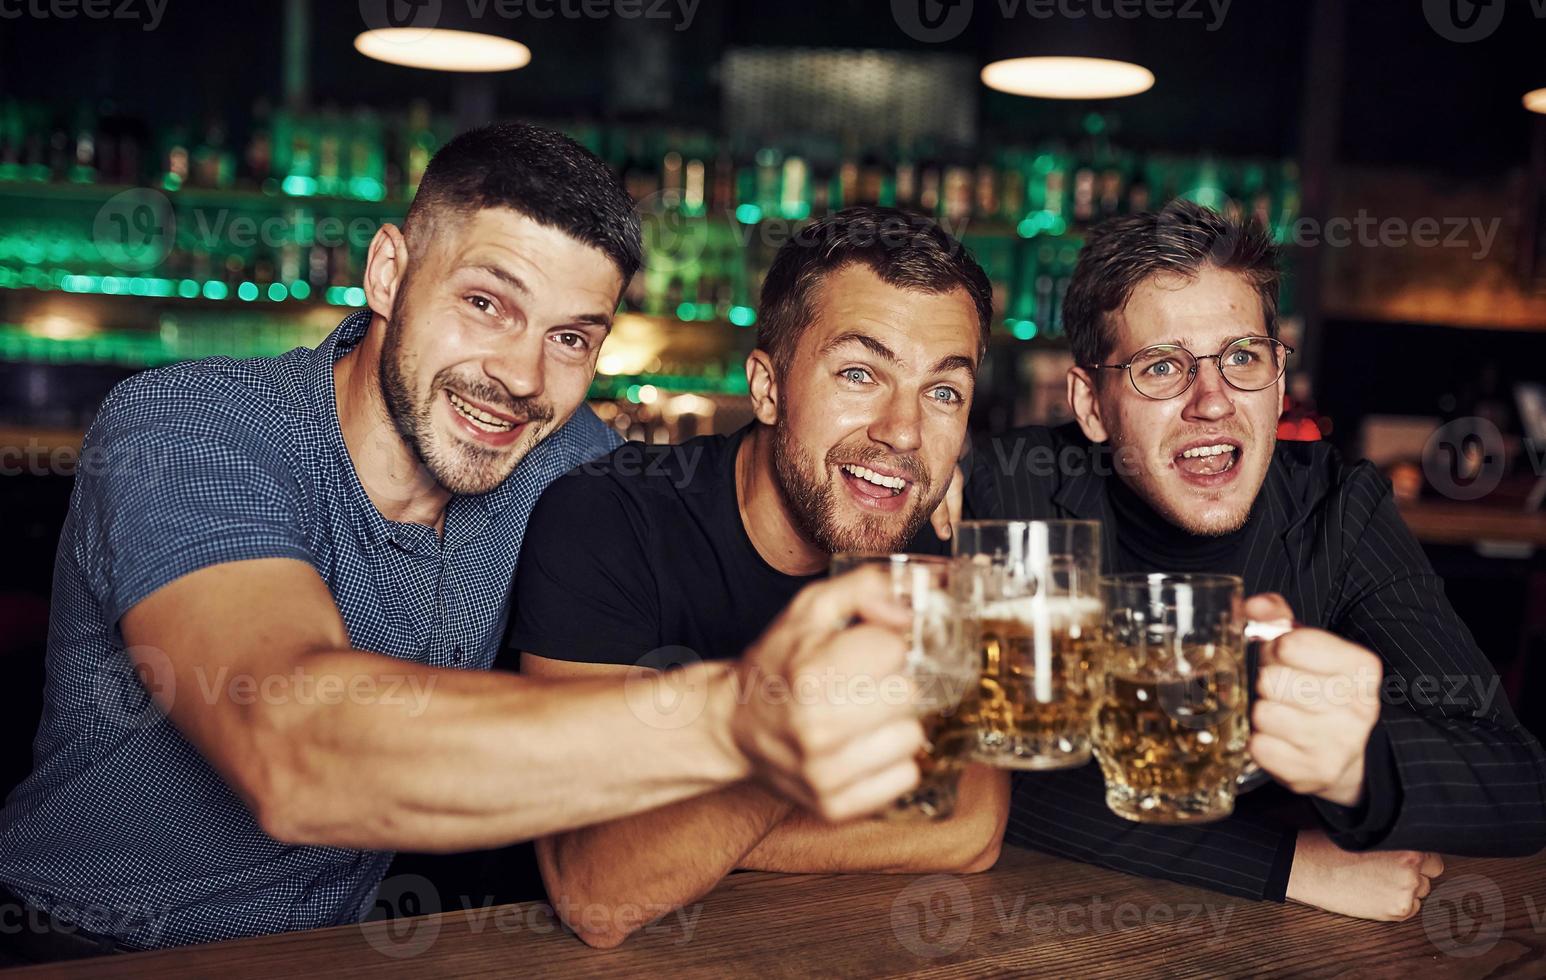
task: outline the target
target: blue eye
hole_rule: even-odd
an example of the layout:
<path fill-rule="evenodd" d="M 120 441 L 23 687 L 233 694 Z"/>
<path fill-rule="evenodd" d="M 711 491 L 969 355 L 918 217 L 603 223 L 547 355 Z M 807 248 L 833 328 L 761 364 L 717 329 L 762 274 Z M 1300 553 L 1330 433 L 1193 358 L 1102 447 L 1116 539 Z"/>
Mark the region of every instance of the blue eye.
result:
<path fill-rule="evenodd" d="M 942 386 L 932 390 L 931 395 L 934 400 L 949 404 L 958 403 L 963 401 L 963 397 L 959 392 L 952 388 Z"/>
<path fill-rule="evenodd" d="M 869 372 L 862 368 L 854 367 L 846 368 L 839 372 L 839 376 L 845 380 L 855 384 L 861 384 L 866 383 L 869 379 Z"/>

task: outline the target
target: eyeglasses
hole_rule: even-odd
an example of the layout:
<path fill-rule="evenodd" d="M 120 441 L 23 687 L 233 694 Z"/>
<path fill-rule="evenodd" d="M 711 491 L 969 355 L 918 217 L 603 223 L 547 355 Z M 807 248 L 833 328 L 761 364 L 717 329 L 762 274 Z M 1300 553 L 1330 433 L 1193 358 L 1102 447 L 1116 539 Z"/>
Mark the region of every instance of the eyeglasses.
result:
<path fill-rule="evenodd" d="M 1092 369 L 1125 369 L 1134 387 L 1141 395 L 1154 400 L 1170 399 L 1187 391 L 1195 380 L 1201 361 L 1211 359 L 1216 361 L 1222 377 L 1232 388 L 1247 392 L 1261 390 L 1275 384 L 1285 373 L 1287 355 L 1294 353 L 1294 348 L 1268 337 L 1246 337 L 1229 342 L 1218 354 L 1198 356 L 1178 345 L 1157 345 L 1142 349 L 1125 363 L 1085 365 Z"/>

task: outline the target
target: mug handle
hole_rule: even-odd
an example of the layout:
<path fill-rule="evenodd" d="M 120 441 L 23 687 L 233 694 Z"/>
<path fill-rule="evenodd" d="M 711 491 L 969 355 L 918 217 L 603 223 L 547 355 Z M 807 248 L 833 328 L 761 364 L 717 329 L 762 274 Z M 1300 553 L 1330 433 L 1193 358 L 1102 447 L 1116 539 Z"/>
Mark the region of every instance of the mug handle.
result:
<path fill-rule="evenodd" d="M 1244 630 L 1248 676 L 1248 712 L 1255 701 L 1256 680 L 1259 667 L 1259 644 L 1278 638 L 1294 628 L 1292 622 L 1285 620 L 1249 621 Z M 1237 779 L 1237 793 L 1243 793 L 1256 789 L 1268 782 L 1271 777 L 1247 756 L 1247 762 Z"/>

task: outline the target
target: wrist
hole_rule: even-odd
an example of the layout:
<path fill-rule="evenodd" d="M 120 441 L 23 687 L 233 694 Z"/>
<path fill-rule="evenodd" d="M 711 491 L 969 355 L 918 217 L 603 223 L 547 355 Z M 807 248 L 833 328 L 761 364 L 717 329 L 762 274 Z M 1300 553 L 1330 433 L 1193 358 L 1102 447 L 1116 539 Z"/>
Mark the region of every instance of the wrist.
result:
<path fill-rule="evenodd" d="M 751 762 L 740 748 L 734 733 L 734 723 L 737 707 L 735 670 L 731 663 L 710 661 L 698 664 L 688 669 L 703 675 L 693 680 L 705 685 L 707 693 L 702 724 L 698 726 L 706 744 L 705 757 L 715 781 L 728 785 L 748 778 L 752 773 Z"/>
<path fill-rule="evenodd" d="M 1364 802 L 1366 795 L 1366 786 L 1364 760 L 1364 754 L 1361 750 L 1355 760 L 1336 784 L 1321 795 L 1322 799 L 1348 809 L 1356 809 Z"/>

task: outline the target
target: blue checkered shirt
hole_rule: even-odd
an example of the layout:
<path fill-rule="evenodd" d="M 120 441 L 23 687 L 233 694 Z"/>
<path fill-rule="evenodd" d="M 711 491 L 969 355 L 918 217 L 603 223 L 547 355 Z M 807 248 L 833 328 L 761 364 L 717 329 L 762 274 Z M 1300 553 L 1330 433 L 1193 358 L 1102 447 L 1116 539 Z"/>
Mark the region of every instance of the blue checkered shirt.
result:
<path fill-rule="evenodd" d="M 56 560 L 44 710 L 34 746 L 34 769 L 0 810 L 0 883 L 41 909 L 137 948 L 167 946 L 353 922 L 369 911 L 392 854 L 338 848 L 290 846 L 266 836 L 242 802 L 157 708 L 128 660 L 117 624 L 126 610 L 171 581 L 208 565 L 285 556 L 310 562 L 330 588 L 355 647 L 438 667 L 488 669 L 502 638 L 512 577 L 529 515 L 542 489 L 568 469 L 610 451 L 620 440 L 585 407 L 530 454 L 500 487 L 484 495 L 453 498 L 446 513 L 443 539 L 429 526 L 387 521 L 369 501 L 345 449 L 335 404 L 333 362 L 364 335 L 371 316 L 352 314 L 318 347 L 261 359 L 215 358 L 142 373 L 114 388 L 87 437 Z"/>

